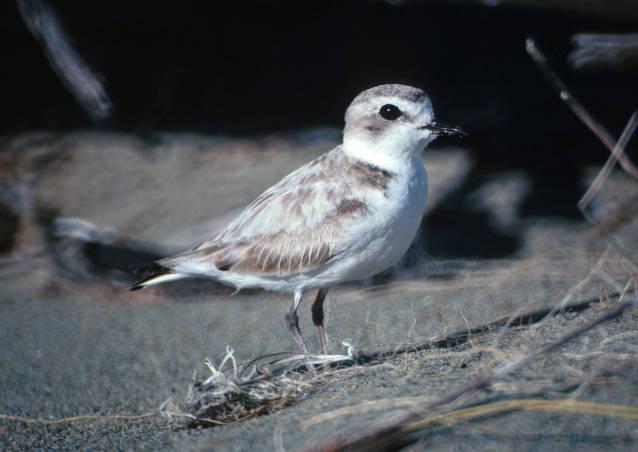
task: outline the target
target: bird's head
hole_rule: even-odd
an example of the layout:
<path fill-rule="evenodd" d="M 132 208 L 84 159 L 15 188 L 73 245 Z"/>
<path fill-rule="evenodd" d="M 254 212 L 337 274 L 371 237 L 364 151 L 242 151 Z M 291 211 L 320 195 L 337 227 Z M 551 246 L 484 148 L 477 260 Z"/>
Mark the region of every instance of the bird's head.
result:
<path fill-rule="evenodd" d="M 445 125 L 435 120 L 430 98 L 423 90 L 406 85 L 396 84 L 384 84 L 365 90 L 356 97 L 345 112 L 344 149 L 357 157 L 374 163 L 390 159 L 403 159 L 418 156 L 427 144 L 440 135 L 464 135 L 463 131 L 459 128 Z"/>

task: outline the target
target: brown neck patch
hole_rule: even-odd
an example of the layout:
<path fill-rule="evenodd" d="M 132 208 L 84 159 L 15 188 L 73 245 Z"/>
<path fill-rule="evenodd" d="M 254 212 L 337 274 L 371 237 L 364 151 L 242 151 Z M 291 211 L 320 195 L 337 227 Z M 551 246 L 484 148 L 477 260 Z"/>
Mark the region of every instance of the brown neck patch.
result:
<path fill-rule="evenodd" d="M 390 182 L 397 177 L 396 173 L 380 168 L 372 164 L 358 160 L 352 160 L 352 177 L 358 184 L 375 189 L 386 191 Z"/>

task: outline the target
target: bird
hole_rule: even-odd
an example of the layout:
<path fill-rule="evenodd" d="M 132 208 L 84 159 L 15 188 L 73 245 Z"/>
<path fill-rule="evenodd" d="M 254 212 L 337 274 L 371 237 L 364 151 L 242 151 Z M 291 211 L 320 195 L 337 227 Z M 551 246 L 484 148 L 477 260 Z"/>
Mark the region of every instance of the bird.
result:
<path fill-rule="evenodd" d="M 427 175 L 421 156 L 423 149 L 437 137 L 445 135 L 465 135 L 464 131 L 435 120 L 430 97 L 422 89 L 400 84 L 384 84 L 367 89 L 356 96 L 346 110 L 342 143 L 297 169 L 263 192 L 220 232 L 187 251 L 161 259 L 140 272 L 147 275 L 129 289 L 136 290 L 183 278 L 206 277 L 236 289 L 263 289 L 292 295 L 292 301 L 284 316 L 288 331 L 299 352 L 308 353 L 299 324 L 298 309 L 305 292 L 318 290 L 311 312 L 322 354 L 327 354 L 328 341 L 324 325 L 323 305 L 330 288 L 340 283 L 368 278 L 387 269 L 399 261 L 416 236 L 425 212 L 428 190 Z"/>

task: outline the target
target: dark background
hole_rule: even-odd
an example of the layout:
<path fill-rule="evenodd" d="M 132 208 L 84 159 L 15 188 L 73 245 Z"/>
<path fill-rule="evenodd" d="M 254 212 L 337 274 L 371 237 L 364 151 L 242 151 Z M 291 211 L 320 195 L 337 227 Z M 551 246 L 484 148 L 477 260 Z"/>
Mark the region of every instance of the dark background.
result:
<path fill-rule="evenodd" d="M 130 131 L 138 129 L 189 130 L 228 134 L 262 133 L 326 125 L 341 126 L 344 109 L 354 95 L 366 87 L 383 82 L 403 82 L 423 87 L 431 94 L 439 116 L 464 125 L 476 135 L 502 135 L 514 128 L 529 135 L 579 131 L 578 123 L 567 113 L 525 53 L 524 38 L 533 36 L 558 65 L 564 61 L 572 33 L 636 31 L 636 19 L 516 6 L 487 7 L 476 3 L 415 1 L 397 5 L 373 1 L 337 1 L 151 2 L 118 1 L 96 2 L 68 0 L 51 2 L 82 55 L 104 78 L 116 112 L 102 127 Z M 45 128 L 63 130 L 93 126 L 51 71 L 43 53 L 22 22 L 14 2 L 5 1 L 0 46 L 3 57 L 2 112 L 1 133 Z M 570 85 L 597 114 L 617 132 L 635 106 L 635 75 L 574 73 L 560 66 Z"/>
<path fill-rule="evenodd" d="M 507 254 L 517 247 L 515 239 L 492 229 L 486 218 L 471 218 L 456 209 L 488 176 L 502 171 L 525 170 L 532 182 L 532 193 L 522 207 L 521 215 L 580 218 L 575 206 L 582 192 L 582 167 L 603 162 L 608 152 L 560 100 L 525 52 L 525 39 L 532 35 L 585 106 L 617 137 L 637 103 L 637 74 L 608 71 L 574 71 L 565 63 L 572 34 L 583 32 L 629 32 L 637 30 L 638 15 L 616 14 L 605 10 L 588 12 L 504 4 L 492 8 L 476 2 L 411 1 L 398 4 L 376 1 L 342 1 L 146 2 L 122 1 L 94 2 L 69 0 L 51 2 L 84 59 L 103 76 L 114 106 L 114 116 L 96 125 L 86 116 L 50 68 L 42 50 L 24 26 L 14 2 L 6 0 L 1 8 L 0 51 L 3 57 L 1 93 L 0 135 L 42 129 L 60 131 L 95 128 L 148 135 L 158 130 L 187 131 L 238 136 L 257 135 L 326 126 L 341 127 L 346 106 L 359 91 L 379 83 L 400 82 L 424 88 L 432 98 L 438 118 L 465 128 L 471 135 L 463 142 L 472 150 L 476 165 L 469 180 L 427 222 L 434 231 L 441 229 L 446 234 L 445 249 L 460 240 L 462 253 L 486 257 Z M 489 229 L 473 232 L 457 226 L 456 239 L 445 226 L 457 220 Z M 439 140 L 437 146 L 458 142 Z M 493 237 L 487 243 L 479 237 Z"/>

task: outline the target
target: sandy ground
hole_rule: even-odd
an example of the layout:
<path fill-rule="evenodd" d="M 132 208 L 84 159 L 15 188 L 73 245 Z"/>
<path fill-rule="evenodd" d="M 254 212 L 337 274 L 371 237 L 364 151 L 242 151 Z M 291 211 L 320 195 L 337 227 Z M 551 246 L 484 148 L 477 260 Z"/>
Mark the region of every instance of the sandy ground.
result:
<path fill-rule="evenodd" d="M 231 291 L 210 282 L 190 282 L 134 293 L 125 291 L 131 277 L 125 270 L 147 252 L 151 256 L 186 247 L 220 226 L 260 191 L 303 162 L 328 149 L 338 137 L 330 130 L 250 141 L 180 135 L 160 135 L 144 139 L 111 134 L 29 135 L 4 140 L 3 200 L 20 217 L 12 250 L 6 250 L 0 263 L 0 414 L 45 419 L 84 415 L 151 415 L 142 419 L 83 420 L 52 425 L 0 419 L 0 449 L 60 448 L 64 449 L 293 450 L 311 447 L 336 434 L 361 431 L 429 400 L 438 399 L 500 365 L 551 342 L 618 305 L 612 294 L 623 290 L 635 270 L 630 260 L 636 232 L 632 222 L 614 234 L 617 245 L 593 236 L 589 225 L 573 219 L 522 218 L 517 208 L 528 190 L 524 174 L 499 174 L 487 179 L 455 209 L 470 212 L 481 210 L 493 231 L 515 237 L 520 245 L 506 257 L 490 259 L 455 258 L 433 254 L 431 237 L 445 238 L 445 231 L 474 225 L 426 225 L 406 259 L 395 268 L 373 279 L 331 290 L 327 307 L 331 351 L 344 353 L 343 340 L 365 351 L 424 341 L 483 325 L 497 318 L 594 299 L 590 308 L 549 317 L 534 324 L 488 330 L 459 346 L 404 354 L 383 362 L 338 370 L 308 386 L 305 396 L 284 409 L 225 426 L 193 430 L 157 414 L 159 406 L 168 399 L 179 405 L 195 371 L 206 376 L 205 357 L 219 363 L 230 345 L 240 361 L 293 348 L 281 318 L 289 300 L 280 294 L 250 291 L 231 296 Z M 467 404 L 532 397 L 589 401 L 638 406 L 637 313 L 634 309 L 574 340 L 552 355 L 542 356 L 462 403 Z M 636 422 L 612 414 L 514 411 L 457 423 L 437 425 L 424 430 L 413 447 L 462 450 L 600 448 L 626 450 L 636 447 Z M 462 149 L 437 149 L 424 154 L 431 180 L 430 213 L 445 212 L 472 167 L 471 153 Z M 637 192 L 634 184 L 617 174 L 599 200 L 597 210 L 606 214 Z M 81 218 L 98 226 L 91 240 L 101 241 L 99 248 L 86 243 L 86 237 L 56 237 L 56 218 Z M 317 349 L 307 299 L 301 310 L 301 322 L 311 349 Z M 592 177 L 591 171 L 583 173 L 583 187 Z M 626 299 L 636 298 L 630 283 Z"/>

